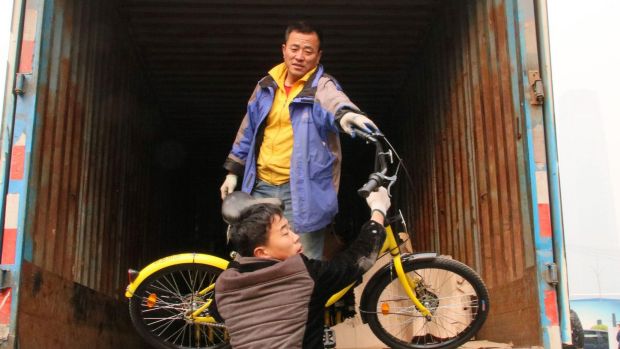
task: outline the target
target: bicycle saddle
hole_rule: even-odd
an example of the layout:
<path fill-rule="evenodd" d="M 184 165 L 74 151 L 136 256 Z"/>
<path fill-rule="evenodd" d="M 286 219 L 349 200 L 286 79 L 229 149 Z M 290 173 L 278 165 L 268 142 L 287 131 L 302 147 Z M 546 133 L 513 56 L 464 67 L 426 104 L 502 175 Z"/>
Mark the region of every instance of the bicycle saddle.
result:
<path fill-rule="evenodd" d="M 284 210 L 284 202 L 278 198 L 255 198 L 246 192 L 236 191 L 226 196 L 222 204 L 222 216 L 225 222 L 230 225 L 238 223 L 243 213 L 252 206 L 258 204 L 274 204 Z"/>

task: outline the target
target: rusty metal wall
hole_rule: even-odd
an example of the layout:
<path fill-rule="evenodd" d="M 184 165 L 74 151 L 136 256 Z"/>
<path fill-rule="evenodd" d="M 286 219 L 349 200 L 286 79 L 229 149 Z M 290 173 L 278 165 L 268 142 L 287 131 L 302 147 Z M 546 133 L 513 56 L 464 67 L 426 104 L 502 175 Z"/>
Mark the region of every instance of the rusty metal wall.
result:
<path fill-rule="evenodd" d="M 523 134 L 519 73 L 522 69 L 516 51 L 516 34 L 512 17 L 514 1 L 449 1 L 436 18 L 423 49 L 411 62 L 415 67 L 409 76 L 393 119 L 393 129 L 401 130 L 402 151 L 414 179 L 412 188 L 403 188 L 398 197 L 408 209 L 414 240 L 418 250 L 434 250 L 464 262 L 480 272 L 491 291 L 491 315 L 484 331 L 484 338 L 512 341 L 516 344 L 535 345 L 539 340 L 538 307 L 530 280 L 535 282 L 534 253 L 529 210 L 531 206 L 526 180 L 525 144 Z"/>
<path fill-rule="evenodd" d="M 152 190 L 154 174 L 149 147 L 157 133 L 157 113 L 139 62 L 131 48 L 113 2 L 68 0 L 46 2 L 46 16 L 44 20 L 34 148 L 29 203 L 25 258 L 39 267 L 108 295 L 119 297 L 126 283 L 127 266 L 138 266 L 152 253 L 147 249 L 156 249 L 158 244 L 157 193 Z"/>
<path fill-rule="evenodd" d="M 183 241 L 192 246 L 200 240 L 209 252 L 221 242 L 203 237 L 202 233 L 217 234 L 217 189 L 224 173 L 217 173 L 239 121 L 243 106 L 254 83 L 277 58 L 280 32 L 287 16 L 308 7 L 301 0 L 279 12 L 288 2 L 276 3 L 246 1 L 228 8 L 225 1 L 181 2 L 146 0 L 90 1 L 46 0 L 40 71 L 25 256 L 35 267 L 117 298 L 125 284 L 125 268 L 143 266 L 167 245 Z M 483 338 L 512 340 L 515 344 L 537 344 L 531 337 L 540 330 L 537 305 L 531 298 L 535 276 L 529 199 L 525 182 L 521 111 L 516 71 L 521 70 L 515 43 L 515 24 L 509 16 L 516 1 L 391 1 L 376 15 L 375 1 L 362 1 L 354 17 L 346 15 L 347 4 L 320 1 L 311 14 L 327 27 L 325 62 L 354 100 L 372 114 L 389 136 L 400 137 L 398 148 L 414 177 L 413 188 L 404 188 L 398 193 L 399 205 L 408 211 L 417 250 L 432 250 L 453 256 L 480 271 L 491 290 L 492 312 L 483 332 Z M 197 163 L 187 164 L 172 174 L 157 169 L 153 154 L 161 151 L 169 159 L 187 139 L 186 148 L 201 156 L 187 155 Z M 258 45 L 238 45 L 253 36 L 258 15 L 273 15 L 267 27 L 271 39 Z M 359 170 L 369 157 L 357 149 L 346 154 L 350 172 L 367 173 Z M 348 217 L 346 207 L 362 201 L 341 199 L 341 215 Z M 214 93 L 226 103 L 213 103 L 206 96 Z M 326 13 L 345 16 L 347 22 L 325 17 Z M 358 185 L 343 172 L 343 184 Z M 210 34 L 227 38 L 211 42 Z M 162 136 L 161 124 L 173 138 Z M 156 97 L 149 95 L 151 79 Z M 344 32 L 356 38 L 351 45 Z M 260 59 L 247 66 L 246 58 Z M 210 111 L 212 105 L 229 109 Z M 363 206 L 350 211 L 367 212 Z M 368 37 L 390 47 L 374 44 Z M 377 22 L 359 20 L 367 16 Z M 227 17 L 218 21 L 222 11 Z"/>
<path fill-rule="evenodd" d="M 26 262 L 23 266 L 23 278 L 22 286 L 25 292 L 21 292 L 19 313 L 17 317 L 20 325 L 15 347 L 4 346 L 8 348 L 120 348 L 147 349 L 153 347 L 146 344 L 132 326 L 126 303 L 65 279 L 55 273 L 44 270 L 31 263 Z"/>

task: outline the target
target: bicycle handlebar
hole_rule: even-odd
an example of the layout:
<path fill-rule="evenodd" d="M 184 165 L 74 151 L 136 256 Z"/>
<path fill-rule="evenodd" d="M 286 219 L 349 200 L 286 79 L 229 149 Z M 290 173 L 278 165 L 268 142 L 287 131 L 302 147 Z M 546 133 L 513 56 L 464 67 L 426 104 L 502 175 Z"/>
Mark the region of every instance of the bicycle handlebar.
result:
<path fill-rule="evenodd" d="M 371 192 L 376 191 L 379 187 L 384 186 L 393 180 L 386 177 L 387 170 L 388 170 L 386 161 L 384 156 L 389 155 L 391 156 L 391 153 L 384 153 L 382 142 L 379 140 L 384 136 L 379 133 L 368 133 L 354 127 L 353 131 L 356 135 L 370 143 L 374 143 L 376 148 L 375 159 L 375 172 L 371 173 L 367 182 L 357 191 L 360 196 L 364 198 L 367 198 Z"/>
<path fill-rule="evenodd" d="M 366 140 L 370 142 L 375 143 L 377 142 L 376 134 L 370 133 L 365 132 L 355 127 L 352 128 L 354 129 L 352 129 L 355 135 Z"/>
<path fill-rule="evenodd" d="M 370 193 L 374 191 L 381 186 L 382 180 L 376 173 L 373 173 L 369 176 L 369 180 L 357 191 L 360 196 L 364 198 L 368 197 Z"/>

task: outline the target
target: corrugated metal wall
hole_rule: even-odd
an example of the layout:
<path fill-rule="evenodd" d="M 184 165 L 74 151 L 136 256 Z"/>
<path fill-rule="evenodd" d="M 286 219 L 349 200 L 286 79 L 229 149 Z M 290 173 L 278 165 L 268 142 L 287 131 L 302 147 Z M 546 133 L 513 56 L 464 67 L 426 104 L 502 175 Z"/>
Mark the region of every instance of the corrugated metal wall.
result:
<path fill-rule="evenodd" d="M 265 56 L 266 48 L 255 44 L 241 54 L 216 40 L 221 52 L 192 45 L 210 36 L 229 34 L 235 48 L 248 37 L 257 16 L 270 14 L 286 4 L 259 1 L 260 6 L 249 6 L 247 1 L 222 11 L 223 2 L 133 0 L 103 1 L 48 0 L 44 25 L 31 181 L 25 256 L 33 265 L 117 298 L 125 284 L 125 268 L 139 266 L 182 245 L 209 252 L 221 246 L 219 226 L 217 190 L 223 174 L 217 172 L 229 145 L 223 123 L 230 125 L 230 138 L 239 122 L 225 113 L 208 114 L 211 103 L 204 96 L 217 91 L 236 116 L 237 101 L 244 103 L 243 89 L 249 93 L 256 77 L 264 73 L 267 63 L 239 72 L 247 57 L 275 64 L 283 18 L 308 6 L 305 2 L 294 2 L 266 28 L 274 39 L 273 56 Z M 311 18 L 322 19 L 332 37 L 331 61 L 325 60 L 353 92 L 352 97 L 373 114 L 390 138 L 401 133 L 398 148 L 414 178 L 413 188 L 404 188 L 398 197 L 409 216 L 417 250 L 433 250 L 453 256 L 480 271 L 491 290 L 492 313 L 483 330 L 483 338 L 529 344 L 540 329 L 534 286 L 536 282 L 529 212 L 531 203 L 525 188 L 519 81 L 521 66 L 517 62 L 516 27 L 510 14 L 516 1 L 392 1 L 376 16 L 375 2 L 364 1 L 359 16 L 343 16 L 346 20 L 324 17 L 325 12 L 343 14 L 349 5 L 324 1 L 314 8 Z M 350 189 L 360 183 L 353 174 L 342 173 L 350 194 L 341 192 L 341 216 L 351 221 L 367 210 Z M 351 149 L 343 163 L 351 173 L 364 174 L 369 157 L 359 144 L 342 142 Z M 233 77 L 247 76 L 248 87 L 233 79 L 233 89 L 225 89 L 227 75 L 220 71 L 224 66 Z M 216 28 L 202 27 L 206 14 L 217 18 L 224 11 L 230 19 L 214 21 Z M 188 25 L 185 17 L 169 10 L 185 13 L 200 9 Z M 346 30 L 361 38 L 351 44 L 341 33 Z M 367 35 L 387 46 L 368 47 Z M 151 98 L 148 79 L 154 79 L 156 98 Z M 199 72 L 210 68 L 221 81 Z M 396 99 L 396 113 L 389 118 L 379 113 L 392 111 Z M 231 31 L 230 18 L 240 19 Z M 364 13 L 379 23 L 364 21 Z M 176 68 L 186 71 L 175 78 Z M 377 54 L 366 54 L 371 47 Z M 239 17 L 237 11 L 248 11 Z"/>
<path fill-rule="evenodd" d="M 538 331 L 535 311 L 530 312 L 527 324 L 530 328 L 520 333 L 503 333 L 498 324 L 506 320 L 500 314 L 508 315 L 519 321 L 526 313 L 519 310 L 538 306 L 530 303 L 536 298 L 517 298 L 526 294 L 534 279 L 532 239 L 528 208 L 530 204 L 525 185 L 526 168 L 523 156 L 522 119 L 519 105 L 518 76 L 514 72 L 522 68 L 517 62 L 514 50 L 515 32 L 510 17 L 513 1 L 481 1 L 471 2 L 451 1 L 436 19 L 423 52 L 415 57 L 415 68 L 409 78 L 394 119 L 404 123 L 402 136 L 402 150 L 414 179 L 414 188 L 401 192 L 401 197 L 409 211 L 417 250 L 431 250 L 450 255 L 478 270 L 491 290 L 492 313 L 485 328 L 494 329 L 487 338 L 500 339 L 532 344 L 532 334 Z"/>
<path fill-rule="evenodd" d="M 154 172 L 149 148 L 157 134 L 157 112 L 138 62 L 131 48 L 112 2 L 67 0 L 45 2 L 54 10 L 48 10 L 44 25 L 37 110 L 30 202 L 35 204 L 29 210 L 25 257 L 37 266 L 112 296 L 120 297 L 120 290 L 125 286 L 127 266 L 143 265 L 139 260 L 153 254 L 145 249 L 157 249 L 158 240 L 157 207 L 157 194 L 153 189 Z"/>

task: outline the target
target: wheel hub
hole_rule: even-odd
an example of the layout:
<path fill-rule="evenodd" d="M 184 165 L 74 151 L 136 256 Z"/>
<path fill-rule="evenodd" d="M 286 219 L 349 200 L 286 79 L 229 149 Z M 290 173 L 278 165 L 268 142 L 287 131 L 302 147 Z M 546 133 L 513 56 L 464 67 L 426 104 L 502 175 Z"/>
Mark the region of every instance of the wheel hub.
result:
<path fill-rule="evenodd" d="M 188 294 L 183 297 L 183 312 L 185 321 L 189 323 L 194 323 L 194 320 L 192 316 L 193 313 L 204 304 L 201 298 L 193 294 Z M 208 313 L 208 311 L 204 311 L 203 313 Z"/>
<path fill-rule="evenodd" d="M 430 312 L 433 316 L 439 305 L 439 300 L 436 294 L 432 292 L 427 289 L 422 285 L 415 289 L 417 297 L 420 301 Z"/>

